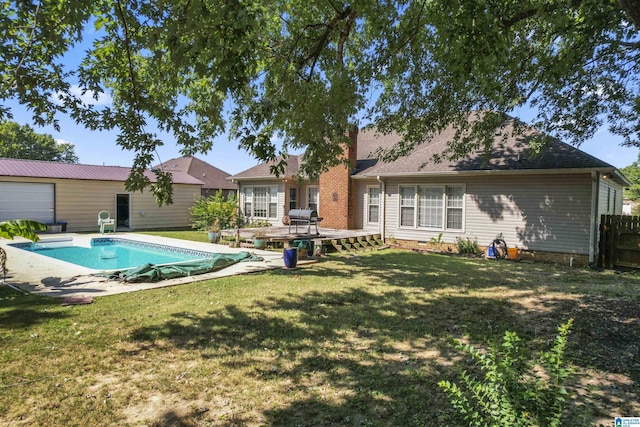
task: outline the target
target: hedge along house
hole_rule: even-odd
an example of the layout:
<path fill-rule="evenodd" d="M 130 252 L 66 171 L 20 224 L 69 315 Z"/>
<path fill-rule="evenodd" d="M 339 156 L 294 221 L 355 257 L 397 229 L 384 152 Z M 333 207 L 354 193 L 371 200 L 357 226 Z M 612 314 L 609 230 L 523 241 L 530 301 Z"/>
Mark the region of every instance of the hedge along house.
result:
<path fill-rule="evenodd" d="M 88 165 L 1 158 L 0 163 L 0 221 L 11 219 L 31 219 L 50 224 L 66 222 L 66 231 L 98 231 L 97 220 L 99 211 L 108 211 L 115 220 L 118 230 L 134 230 L 172 227 L 188 227 L 190 222 L 189 207 L 193 205 L 195 198 L 200 196 L 202 182 L 185 173 L 173 172 L 173 205 L 158 207 L 154 197 L 149 191 L 132 193 L 126 190 L 124 184 L 131 170 L 125 167 Z M 146 175 L 154 182 L 155 176 L 150 170 Z"/>
<path fill-rule="evenodd" d="M 374 154 L 378 148 L 390 148 L 401 139 L 397 134 L 378 135 L 374 129 L 351 133 L 351 146 L 344 148 L 344 156 L 350 160 L 351 169 L 339 165 L 323 174 L 317 183 L 305 182 L 297 184 L 292 178 L 302 157 L 290 158 L 286 175 L 277 179 L 269 174 L 269 164 L 261 164 L 230 178 L 239 183 L 240 201 L 246 214 L 253 217 L 277 220 L 292 207 L 314 207 L 324 219 L 321 226 L 331 228 L 360 230 L 381 234 L 385 240 L 392 239 L 404 246 L 428 245 L 435 240 L 454 248 L 458 238 L 476 240 L 481 247 L 489 244 L 500 233 L 509 246 L 533 252 L 538 260 L 593 262 L 597 252 L 599 219 L 601 214 L 622 214 L 622 189 L 631 183 L 614 167 L 558 140 L 552 140 L 537 154 L 527 142 L 535 131 L 519 137 L 510 136 L 511 126 L 507 121 L 505 128 L 496 131 L 493 147 L 489 153 L 477 151 L 460 160 L 433 162 L 433 156 L 442 153 L 453 138 L 453 129 L 446 130 L 416 148 L 408 155 L 389 163 L 380 162 Z"/>

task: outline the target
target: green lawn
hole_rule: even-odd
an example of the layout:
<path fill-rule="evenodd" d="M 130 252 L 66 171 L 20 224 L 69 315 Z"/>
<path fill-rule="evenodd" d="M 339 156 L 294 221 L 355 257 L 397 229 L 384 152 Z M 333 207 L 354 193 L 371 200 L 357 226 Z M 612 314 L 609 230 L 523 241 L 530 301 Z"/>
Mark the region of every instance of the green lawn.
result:
<path fill-rule="evenodd" d="M 500 339 L 506 330 L 515 331 L 534 347 L 548 347 L 560 323 L 575 318 L 567 355 L 577 370 L 571 385 L 575 396 L 568 408 L 569 425 L 612 425 L 614 416 L 640 416 L 640 275 L 633 273 L 618 274 L 540 264 L 528 264 L 390 250 L 353 257 L 330 256 L 298 270 L 280 270 L 100 298 L 90 305 L 62 307 L 59 300 L 24 295 L 0 285 L 0 425 L 107 426 L 177 425 L 194 426 L 268 425 L 313 426 L 325 425 L 414 426 L 459 425 L 455 413 L 436 383 L 443 379 L 456 380 L 460 369 L 470 367 L 470 362 L 451 346 L 450 337 L 461 338 L 482 346 Z"/>

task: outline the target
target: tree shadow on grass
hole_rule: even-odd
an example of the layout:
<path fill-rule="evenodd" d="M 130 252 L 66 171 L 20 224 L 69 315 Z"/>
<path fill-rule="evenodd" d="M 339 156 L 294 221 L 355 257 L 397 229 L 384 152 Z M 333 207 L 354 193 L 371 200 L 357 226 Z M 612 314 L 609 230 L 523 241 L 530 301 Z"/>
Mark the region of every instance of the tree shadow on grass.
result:
<path fill-rule="evenodd" d="M 4 285 L 0 285 L 0 329 L 7 329 L 26 328 L 38 324 L 47 322 L 53 319 L 59 319 L 65 317 L 67 314 L 58 310 L 52 311 L 49 309 L 60 304 L 60 300 L 55 298 L 36 296 L 19 292 Z"/>
<path fill-rule="evenodd" d="M 583 393 L 574 403 L 583 405 L 593 417 L 611 415 L 611 406 L 633 414 L 635 407 L 630 404 L 638 399 L 638 355 L 633 343 L 640 342 L 638 298 L 622 306 L 618 299 L 602 295 L 582 295 L 579 288 L 562 294 L 563 282 L 545 280 L 558 274 L 558 270 L 541 266 L 510 266 L 508 271 L 501 271 L 500 266 L 477 260 L 461 260 L 453 257 L 415 258 L 422 254 L 388 254 L 375 259 L 356 258 L 298 270 L 295 275 L 313 281 L 337 275 L 347 280 L 363 274 L 369 278 L 364 286 L 270 297 L 243 309 L 232 305 L 200 315 L 184 312 L 161 324 L 137 329 L 130 338 L 148 347 L 160 342 L 177 348 L 198 351 L 202 358 L 227 361 L 229 369 L 247 368 L 254 382 L 277 382 L 275 393 L 293 397 L 282 407 L 262 409 L 269 425 L 442 425 L 452 421 L 453 415 L 437 385 L 441 379 L 457 380 L 455 363 L 470 367 L 451 346 L 451 338 L 463 338 L 480 345 L 499 340 L 506 330 L 514 331 L 537 348 L 546 348 L 555 335 L 557 326 L 570 318 L 575 318 L 575 332 L 569 336 L 568 359 L 578 366 L 629 377 L 629 383 L 612 379 L 608 387 L 619 391 L 618 402 L 606 402 Z M 292 281 L 288 270 L 269 273 Z M 627 350 L 623 357 L 617 352 L 621 345 Z"/>

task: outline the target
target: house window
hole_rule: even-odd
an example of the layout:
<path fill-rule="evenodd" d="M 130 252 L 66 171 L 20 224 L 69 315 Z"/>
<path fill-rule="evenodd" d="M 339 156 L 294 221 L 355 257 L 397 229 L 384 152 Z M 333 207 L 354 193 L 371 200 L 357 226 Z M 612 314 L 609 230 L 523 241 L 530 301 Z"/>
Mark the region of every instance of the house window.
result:
<path fill-rule="evenodd" d="M 267 218 L 268 196 L 268 187 L 254 187 L 253 192 L 254 208 L 253 212 L 253 216 L 260 218 Z"/>
<path fill-rule="evenodd" d="M 277 187 L 269 187 L 269 218 L 276 218 L 277 216 L 277 207 L 278 195 L 278 191 Z"/>
<path fill-rule="evenodd" d="M 253 187 L 244 187 L 244 212 L 247 217 L 262 218 L 277 218 L 277 211 L 278 191 L 277 186 L 255 186 Z"/>
<path fill-rule="evenodd" d="M 290 188 L 289 191 L 289 210 L 296 209 L 297 207 L 297 189 L 295 188 Z"/>
<path fill-rule="evenodd" d="M 312 186 L 308 187 L 308 208 L 314 210 L 319 213 L 318 204 L 318 187 L 316 186 Z"/>
<path fill-rule="evenodd" d="M 441 230 L 462 230 L 464 221 L 464 186 L 434 186 L 419 185 L 415 186 L 400 186 L 399 192 L 400 196 L 400 226 Z"/>
<path fill-rule="evenodd" d="M 369 223 L 377 223 L 379 220 L 380 191 L 380 189 L 376 185 L 375 187 L 368 187 L 368 205 L 367 203 L 368 210 L 368 214 L 367 219 Z"/>
<path fill-rule="evenodd" d="M 244 190 L 244 212 L 245 216 L 251 217 L 253 215 L 252 210 L 252 202 L 253 188 L 251 187 L 245 187 Z"/>
<path fill-rule="evenodd" d="M 446 189 L 446 228 L 448 229 L 463 230 L 463 217 L 464 195 L 464 188 L 461 186 L 448 186 Z"/>
<path fill-rule="evenodd" d="M 443 224 L 443 205 L 444 195 L 441 187 L 434 187 L 418 186 L 418 227 L 432 228 L 441 229 Z"/>
<path fill-rule="evenodd" d="M 400 226 L 415 226 L 415 205 L 416 191 L 415 187 L 400 187 Z"/>

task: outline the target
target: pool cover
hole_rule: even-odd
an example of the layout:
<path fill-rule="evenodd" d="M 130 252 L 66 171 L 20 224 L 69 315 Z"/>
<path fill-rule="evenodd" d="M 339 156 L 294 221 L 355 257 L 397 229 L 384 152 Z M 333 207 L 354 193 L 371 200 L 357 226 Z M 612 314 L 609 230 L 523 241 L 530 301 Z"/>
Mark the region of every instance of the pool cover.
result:
<path fill-rule="evenodd" d="M 203 274 L 222 269 L 239 262 L 256 261 L 262 261 L 262 258 L 252 253 L 246 252 L 241 252 L 236 254 L 215 254 L 213 258 L 202 260 L 185 262 L 167 265 L 156 265 L 148 263 L 132 269 L 129 269 L 103 274 L 111 280 L 116 280 L 133 283 L 138 282 L 157 282 L 161 280 Z"/>

